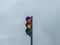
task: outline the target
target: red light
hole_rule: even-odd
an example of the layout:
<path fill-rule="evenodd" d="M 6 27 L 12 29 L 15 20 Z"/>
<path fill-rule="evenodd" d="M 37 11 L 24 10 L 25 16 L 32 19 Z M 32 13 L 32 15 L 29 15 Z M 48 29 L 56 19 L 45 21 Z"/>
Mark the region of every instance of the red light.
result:
<path fill-rule="evenodd" d="M 31 23 L 31 19 L 27 19 L 27 22 L 30 23 Z"/>
<path fill-rule="evenodd" d="M 29 17 L 26 18 L 27 23 L 31 23 L 31 18 Z"/>

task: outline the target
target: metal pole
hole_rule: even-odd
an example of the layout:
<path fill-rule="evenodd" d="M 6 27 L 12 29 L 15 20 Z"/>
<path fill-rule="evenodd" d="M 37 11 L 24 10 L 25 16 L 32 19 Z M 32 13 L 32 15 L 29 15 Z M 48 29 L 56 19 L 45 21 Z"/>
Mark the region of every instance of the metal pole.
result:
<path fill-rule="evenodd" d="M 31 45 L 33 45 L 32 39 L 32 35 L 31 38 Z"/>
<path fill-rule="evenodd" d="M 31 41 L 31 45 L 33 45 L 33 16 L 31 16 L 32 22 L 32 28 L 31 31 L 32 29 Z"/>

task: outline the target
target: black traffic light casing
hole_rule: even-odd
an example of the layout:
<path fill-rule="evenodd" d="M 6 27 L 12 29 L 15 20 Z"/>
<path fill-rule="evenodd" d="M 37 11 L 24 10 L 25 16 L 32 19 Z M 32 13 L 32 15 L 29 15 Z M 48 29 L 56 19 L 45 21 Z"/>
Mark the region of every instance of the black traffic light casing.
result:
<path fill-rule="evenodd" d="M 26 19 L 26 31 L 25 29 L 27 36 L 28 34 L 31 38 L 32 34 L 32 17 L 27 16 Z"/>

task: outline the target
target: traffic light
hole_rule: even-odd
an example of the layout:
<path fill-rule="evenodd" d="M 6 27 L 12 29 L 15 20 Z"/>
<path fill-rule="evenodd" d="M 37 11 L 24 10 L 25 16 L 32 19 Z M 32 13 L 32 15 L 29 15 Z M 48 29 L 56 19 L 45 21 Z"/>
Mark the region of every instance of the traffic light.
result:
<path fill-rule="evenodd" d="M 27 35 L 32 36 L 32 17 L 27 16 L 26 19 L 26 30 L 25 30 Z"/>

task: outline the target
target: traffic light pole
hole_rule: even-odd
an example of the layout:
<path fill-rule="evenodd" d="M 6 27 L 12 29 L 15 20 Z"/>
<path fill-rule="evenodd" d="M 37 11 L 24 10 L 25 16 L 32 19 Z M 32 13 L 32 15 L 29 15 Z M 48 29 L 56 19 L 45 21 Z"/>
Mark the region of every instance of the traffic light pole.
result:
<path fill-rule="evenodd" d="M 33 40 L 31 35 L 31 45 L 33 45 Z"/>
<path fill-rule="evenodd" d="M 32 29 L 31 41 L 31 45 L 33 45 L 33 16 L 31 16 L 32 22 L 32 28 L 31 31 Z"/>

